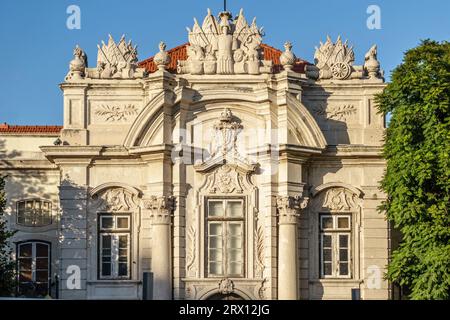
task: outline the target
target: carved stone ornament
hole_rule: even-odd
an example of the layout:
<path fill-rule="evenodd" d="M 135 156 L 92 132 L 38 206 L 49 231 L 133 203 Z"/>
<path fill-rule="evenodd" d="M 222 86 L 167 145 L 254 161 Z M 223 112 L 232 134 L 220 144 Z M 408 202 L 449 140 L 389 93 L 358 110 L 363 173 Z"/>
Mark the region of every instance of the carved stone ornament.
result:
<path fill-rule="evenodd" d="M 316 113 L 316 114 L 323 117 L 328 120 L 333 119 L 331 120 L 345 121 L 351 115 L 356 113 L 356 109 L 354 105 L 348 104 L 344 104 L 346 105 L 331 106 L 323 105 L 318 106 L 312 110 Z"/>
<path fill-rule="evenodd" d="M 209 9 L 201 27 L 195 17 L 193 29 L 187 29 L 189 33 L 188 60 L 184 61 L 179 60 L 177 69 L 180 74 L 186 73 L 195 74 L 252 74 L 271 73 L 272 61 L 262 61 L 261 58 L 260 46 L 262 41 L 263 31 L 257 27 L 255 18 L 250 26 L 244 17 L 242 9 L 236 19 L 232 20 L 231 13 L 225 11 L 219 14 L 219 21 L 214 17 Z"/>
<path fill-rule="evenodd" d="M 153 221 L 153 224 L 171 224 L 171 218 L 173 210 L 174 210 L 175 200 L 173 196 L 151 196 L 150 198 L 144 201 L 144 208 L 151 211 L 151 217 Z"/>
<path fill-rule="evenodd" d="M 66 81 L 73 80 L 79 80 L 84 78 L 85 76 L 85 70 L 87 67 L 87 57 L 84 51 L 77 45 L 74 50 L 73 54 L 74 58 L 70 63 L 69 67 L 69 71 L 66 77 L 65 78 Z"/>
<path fill-rule="evenodd" d="M 344 188 L 334 188 L 327 190 L 323 202 L 322 207 L 328 209 L 332 211 L 349 211 L 355 208 L 359 205 L 359 197 L 355 194 Z"/>
<path fill-rule="evenodd" d="M 280 62 L 283 66 L 285 70 L 292 70 L 293 67 L 296 60 L 296 58 L 292 51 L 291 52 L 292 47 L 292 43 L 290 42 L 286 42 L 284 45 L 285 51 L 281 54 L 280 58 Z"/>
<path fill-rule="evenodd" d="M 371 49 L 366 53 L 365 58 L 364 69 L 368 75 L 370 79 L 372 79 L 379 78 L 381 74 L 380 65 L 380 63 L 377 58 L 377 46 L 375 45 L 371 47 Z"/>
<path fill-rule="evenodd" d="M 279 224 L 296 224 L 301 210 L 305 208 L 308 204 L 309 198 L 305 197 L 304 198 L 297 196 L 298 197 L 288 196 L 277 196 L 277 200 L 276 203 L 278 211 L 279 219 Z"/>
<path fill-rule="evenodd" d="M 258 277 L 262 277 L 263 275 L 264 270 L 265 266 L 264 261 L 264 235 L 263 228 L 262 226 L 258 226 L 255 231 L 255 249 L 256 271 L 256 276 Z"/>
<path fill-rule="evenodd" d="M 128 121 L 129 117 L 137 115 L 138 111 L 137 107 L 131 104 L 125 105 L 101 105 L 95 109 L 94 113 L 98 116 L 102 117 L 107 122 L 117 122 Z"/>
<path fill-rule="evenodd" d="M 119 212 L 128 211 L 132 209 L 137 207 L 135 196 L 127 190 L 123 188 L 112 188 L 105 191 L 99 194 L 95 194 L 92 198 L 93 204 L 97 211 L 112 212 Z"/>
<path fill-rule="evenodd" d="M 348 46 L 347 41 L 344 44 L 339 36 L 335 44 L 328 35 L 325 43 L 320 42 L 320 47 L 316 49 L 314 57 L 315 59 L 315 66 L 306 66 L 306 74 L 309 78 L 318 79 L 327 79 L 344 80 L 352 78 L 363 78 L 363 66 L 353 66 L 354 60 L 355 60 L 353 48 Z"/>
<path fill-rule="evenodd" d="M 112 79 L 130 79 L 143 78 L 145 74 L 145 69 L 137 67 L 138 58 L 137 57 L 137 46 L 133 46 L 132 41 L 126 42 L 123 35 L 117 44 L 110 34 L 107 45 L 102 40 L 102 46 L 98 45 L 97 66 L 96 68 L 87 69 L 87 75 L 89 78 Z"/>
<path fill-rule="evenodd" d="M 226 107 L 213 127 L 214 131 L 214 136 L 210 148 L 210 156 L 202 164 L 194 166 L 198 172 L 206 171 L 218 165 L 230 164 L 234 168 L 239 167 L 246 172 L 252 172 L 256 170 L 256 165 L 245 158 L 240 154 L 237 148 L 237 137 L 243 127 L 240 123 L 233 121 L 234 117 L 230 109 Z M 217 182 L 222 181 L 221 186 L 225 186 L 227 182 L 232 182 L 228 179 L 231 170 L 230 167 L 225 167 L 219 174 Z"/>
<path fill-rule="evenodd" d="M 227 295 L 233 293 L 234 289 L 234 285 L 233 281 L 227 278 L 223 279 L 218 283 L 218 291 L 220 294 Z"/>
<path fill-rule="evenodd" d="M 171 59 L 169 55 L 165 50 L 166 49 L 166 45 L 164 42 L 160 42 L 159 46 L 159 50 L 160 50 L 154 57 L 154 61 L 159 71 L 160 70 L 165 70 L 167 65 L 170 63 Z"/>

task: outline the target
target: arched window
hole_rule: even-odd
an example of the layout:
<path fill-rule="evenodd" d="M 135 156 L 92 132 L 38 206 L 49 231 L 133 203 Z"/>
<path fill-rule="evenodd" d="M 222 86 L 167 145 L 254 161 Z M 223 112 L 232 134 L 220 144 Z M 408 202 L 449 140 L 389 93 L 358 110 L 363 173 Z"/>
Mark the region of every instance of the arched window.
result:
<path fill-rule="evenodd" d="M 17 257 L 18 279 L 18 292 L 19 296 L 34 297 L 44 297 L 49 294 L 50 282 L 49 280 L 50 276 L 50 264 L 51 248 L 49 243 L 41 241 L 28 241 L 17 244 Z"/>
<path fill-rule="evenodd" d="M 51 202 L 43 200 L 37 199 L 30 199 L 30 200 L 17 201 L 17 224 L 25 226 L 34 227 L 44 226 L 52 224 L 52 209 Z"/>

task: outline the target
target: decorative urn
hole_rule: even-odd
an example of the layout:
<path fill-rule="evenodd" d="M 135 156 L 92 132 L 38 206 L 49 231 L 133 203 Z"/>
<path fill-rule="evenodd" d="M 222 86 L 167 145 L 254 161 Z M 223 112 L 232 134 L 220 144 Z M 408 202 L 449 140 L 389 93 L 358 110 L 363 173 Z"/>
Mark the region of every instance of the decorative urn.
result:
<path fill-rule="evenodd" d="M 280 59 L 281 64 L 283 65 L 284 69 L 288 71 L 292 70 L 295 62 L 296 58 L 292 51 L 291 52 L 292 46 L 291 42 L 286 42 L 284 45 L 285 51 L 281 54 Z"/>

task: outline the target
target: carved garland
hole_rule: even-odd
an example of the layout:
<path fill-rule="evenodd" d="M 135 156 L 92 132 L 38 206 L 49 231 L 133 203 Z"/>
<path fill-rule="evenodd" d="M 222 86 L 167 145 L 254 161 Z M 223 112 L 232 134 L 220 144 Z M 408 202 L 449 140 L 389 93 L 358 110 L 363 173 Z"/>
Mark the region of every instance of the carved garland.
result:
<path fill-rule="evenodd" d="M 109 122 L 113 122 L 128 121 L 128 117 L 133 116 L 138 114 L 138 110 L 137 107 L 131 104 L 126 105 L 100 105 L 95 111 L 96 115 L 104 118 L 104 121 Z"/>
<path fill-rule="evenodd" d="M 343 120 L 347 120 L 348 116 L 352 115 L 352 114 L 356 113 L 356 109 L 354 105 L 346 104 L 344 105 L 328 107 L 326 105 L 322 105 L 315 108 L 313 110 L 317 115 L 322 116 L 327 120 L 331 120 L 330 119 L 342 121 Z"/>

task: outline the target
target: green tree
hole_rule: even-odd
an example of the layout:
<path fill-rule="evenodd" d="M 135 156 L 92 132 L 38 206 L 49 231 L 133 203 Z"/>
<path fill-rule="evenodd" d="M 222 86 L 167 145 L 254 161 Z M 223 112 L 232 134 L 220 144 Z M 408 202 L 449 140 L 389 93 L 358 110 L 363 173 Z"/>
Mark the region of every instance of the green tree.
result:
<path fill-rule="evenodd" d="M 15 264 L 11 257 L 11 250 L 9 246 L 9 238 L 14 235 L 15 232 L 8 230 L 4 213 L 6 203 L 5 186 L 5 182 L 4 177 L 0 176 L 0 296 L 10 296 L 14 294 L 16 285 L 15 272 Z"/>
<path fill-rule="evenodd" d="M 385 136 L 384 156 L 387 160 L 387 169 L 382 182 L 382 188 L 388 195 L 387 199 L 379 209 L 387 213 L 387 217 L 402 234 L 402 239 L 398 247 L 393 253 L 388 269 L 387 278 L 409 289 L 411 299 L 450 299 L 450 220 L 449 215 L 450 195 L 450 43 L 425 40 L 417 47 L 406 52 L 403 63 L 394 70 L 391 82 L 377 99 L 381 112 L 391 113 L 391 120 Z"/>

